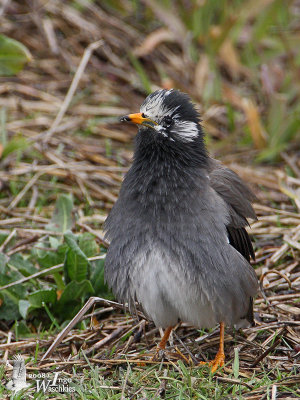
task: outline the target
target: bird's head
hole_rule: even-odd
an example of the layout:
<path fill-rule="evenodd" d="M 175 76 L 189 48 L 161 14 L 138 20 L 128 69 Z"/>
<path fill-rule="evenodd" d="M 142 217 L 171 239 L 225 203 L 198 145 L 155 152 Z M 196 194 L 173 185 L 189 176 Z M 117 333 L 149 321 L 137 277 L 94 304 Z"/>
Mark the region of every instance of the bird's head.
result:
<path fill-rule="evenodd" d="M 200 124 L 200 116 L 188 95 L 177 90 L 172 89 L 168 90 L 162 89 L 154 92 L 145 99 L 140 108 L 140 113 L 126 115 L 121 118 L 122 122 L 128 121 L 139 125 L 139 130 L 150 130 L 153 134 L 159 138 L 163 138 L 172 142 L 190 143 L 194 141 L 201 136 L 202 138 L 202 132 Z"/>

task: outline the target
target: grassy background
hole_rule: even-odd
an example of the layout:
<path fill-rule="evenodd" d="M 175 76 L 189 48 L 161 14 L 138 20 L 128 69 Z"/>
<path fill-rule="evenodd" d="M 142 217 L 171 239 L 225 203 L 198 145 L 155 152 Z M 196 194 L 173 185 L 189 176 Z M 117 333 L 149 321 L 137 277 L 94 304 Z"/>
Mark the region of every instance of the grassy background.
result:
<path fill-rule="evenodd" d="M 0 140 L 1 144 L 0 193 L 0 351 L 4 361 L 19 352 L 26 358 L 27 373 L 61 371 L 62 376 L 71 378 L 76 390 L 72 398 L 127 399 L 222 399 L 226 398 L 253 399 L 299 398 L 299 338 L 300 164 L 299 105 L 300 65 L 299 2 L 278 0 L 166 1 L 54 1 L 39 0 L 24 3 L 11 0 L 0 6 L 1 23 L 0 32 L 26 46 L 21 66 L 0 77 Z M 161 335 L 150 322 L 138 322 L 120 310 L 107 306 L 94 309 L 96 317 L 82 320 L 41 367 L 38 363 L 55 336 L 75 314 L 91 294 L 113 299 L 103 281 L 103 265 L 107 244 L 103 239 L 102 224 L 117 197 L 123 175 L 130 165 L 136 128 L 118 123 L 118 116 L 137 111 L 146 94 L 160 87 L 181 89 L 191 95 L 201 114 L 210 152 L 240 174 L 252 187 L 258 198 L 255 208 L 259 218 L 249 230 L 255 242 L 256 260 L 254 264 L 263 289 L 255 301 L 256 327 L 239 332 L 228 331 L 226 338 L 227 366 L 213 377 L 205 367 L 195 367 L 196 361 L 214 357 L 217 348 L 218 330 L 198 331 L 184 324 L 176 330 L 163 362 L 149 362 Z M 66 394 L 40 394 L 32 388 L 14 398 L 66 398 Z M 8 395 L 5 386 L 12 373 L 4 364 L 1 368 L 1 397 Z M 0 46 L 0 64 L 11 60 Z M 82 354 L 96 344 L 100 347 L 87 357 Z M 88 46 L 96 42 L 94 50 Z"/>

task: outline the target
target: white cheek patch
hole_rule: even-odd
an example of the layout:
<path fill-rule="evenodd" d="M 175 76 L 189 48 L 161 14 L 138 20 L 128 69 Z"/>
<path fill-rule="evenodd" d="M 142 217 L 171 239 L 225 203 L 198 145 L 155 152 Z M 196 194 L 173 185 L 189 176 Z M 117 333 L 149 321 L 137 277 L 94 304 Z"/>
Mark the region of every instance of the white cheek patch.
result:
<path fill-rule="evenodd" d="M 197 124 L 191 121 L 176 121 L 176 122 L 172 130 L 172 133 L 176 134 L 186 141 L 191 141 L 196 137 L 197 137 L 199 133 L 198 126 Z"/>

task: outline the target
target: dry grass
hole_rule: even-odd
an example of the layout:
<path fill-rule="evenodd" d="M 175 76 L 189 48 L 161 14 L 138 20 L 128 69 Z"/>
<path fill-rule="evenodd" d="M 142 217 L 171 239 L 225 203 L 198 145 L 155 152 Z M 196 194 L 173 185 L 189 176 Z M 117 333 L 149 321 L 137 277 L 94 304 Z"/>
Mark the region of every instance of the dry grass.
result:
<path fill-rule="evenodd" d="M 234 378 L 231 363 L 216 376 L 223 385 L 241 384 L 243 399 L 263 399 L 269 384 L 258 386 L 250 380 L 265 370 L 277 386 L 291 388 L 300 395 L 298 387 L 300 317 L 300 160 L 296 142 L 282 157 L 282 161 L 272 166 L 252 164 L 258 151 L 232 145 L 234 136 L 228 128 L 225 103 L 204 101 L 203 94 L 205 83 L 210 80 L 208 59 L 204 55 L 196 64 L 186 52 L 187 43 L 177 37 L 184 37 L 186 27 L 173 15 L 161 11 L 155 2 L 144 1 L 164 23 L 163 27 L 148 35 L 139 21 L 131 25 L 127 18 L 121 19 L 107 5 L 102 8 L 96 3 L 82 1 L 77 1 L 77 7 L 58 1 L 36 1 L 32 10 L 29 2 L 23 5 L 16 1 L 8 1 L 0 30 L 25 44 L 33 55 L 33 62 L 16 78 L 0 78 L 0 104 L 5 110 L 7 142 L 17 143 L 18 150 L 6 155 L 1 162 L 0 230 L 7 236 L 0 249 L 8 256 L 16 253 L 27 254 L 49 231 L 44 228 L 49 223 L 57 193 L 73 193 L 76 203 L 74 213 L 76 217 L 75 232 L 92 232 L 101 245 L 106 245 L 103 240 L 101 226 L 117 197 L 122 177 L 129 167 L 135 129 L 118 123 L 117 117 L 138 109 L 147 88 L 176 86 L 190 93 L 199 104 L 206 130 L 210 135 L 209 147 L 215 156 L 223 155 L 221 159 L 251 185 L 258 199 L 255 209 L 259 219 L 248 229 L 255 241 L 256 259 L 254 266 L 261 284 L 261 291 L 254 302 L 256 326 L 234 334 L 229 330 L 226 335 L 226 353 L 228 361 L 234 359 L 234 348 L 239 349 L 239 378 Z M 149 322 L 137 321 L 110 307 L 103 307 L 96 313 L 98 320 L 84 330 L 72 330 L 48 361 L 38 369 L 49 372 L 54 365 L 72 375 L 74 364 L 81 370 L 92 365 L 106 366 L 105 376 L 112 374 L 117 365 L 130 365 L 138 369 L 154 364 L 150 357 L 159 338 L 159 331 Z M 235 134 L 246 124 L 257 149 L 265 145 L 265 133 L 259 115 L 259 106 L 239 93 L 238 83 L 247 81 L 252 72 L 239 61 L 231 42 L 227 40 L 218 60 L 227 71 L 222 82 L 223 93 L 229 106 L 239 114 Z M 216 351 L 218 332 L 201 333 L 183 324 L 175 329 L 172 347 L 168 348 L 163 366 L 177 368 L 176 361 L 183 360 L 189 365 Z M 39 339 L 39 349 L 47 348 L 56 334 L 42 334 L 19 341 L 12 333 L 10 324 L 2 322 L 0 335 L 1 339 L 0 349 L 5 360 L 17 351 L 28 357 L 34 356 Z M 92 359 L 80 358 L 80 348 L 96 349 Z M 36 370 L 36 363 L 43 354 L 40 350 L 36 359 L 28 363 L 28 370 Z M 91 43 L 97 43 L 84 61 L 84 52 Z M 238 74 L 239 78 L 230 76 L 227 69 Z M 143 55 L 144 67 L 136 60 Z M 26 137 L 26 145 L 19 140 Z M 248 91 L 256 90 L 249 84 Z M 217 143 L 221 139 L 223 150 Z"/>

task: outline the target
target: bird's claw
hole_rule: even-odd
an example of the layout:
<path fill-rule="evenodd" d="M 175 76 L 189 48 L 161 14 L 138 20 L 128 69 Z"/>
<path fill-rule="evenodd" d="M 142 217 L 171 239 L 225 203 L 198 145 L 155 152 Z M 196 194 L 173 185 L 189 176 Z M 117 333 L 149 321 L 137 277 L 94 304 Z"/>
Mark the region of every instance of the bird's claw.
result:
<path fill-rule="evenodd" d="M 208 364 L 211 368 L 211 372 L 214 373 L 218 370 L 216 369 L 223 367 L 225 362 L 225 356 L 224 352 L 222 352 L 218 351 L 214 360 L 207 362 L 199 362 L 200 365 L 206 365 Z"/>
<path fill-rule="evenodd" d="M 155 361 L 162 360 L 165 358 L 165 350 L 163 349 L 157 348 L 152 358 L 151 357 L 151 361 Z"/>

